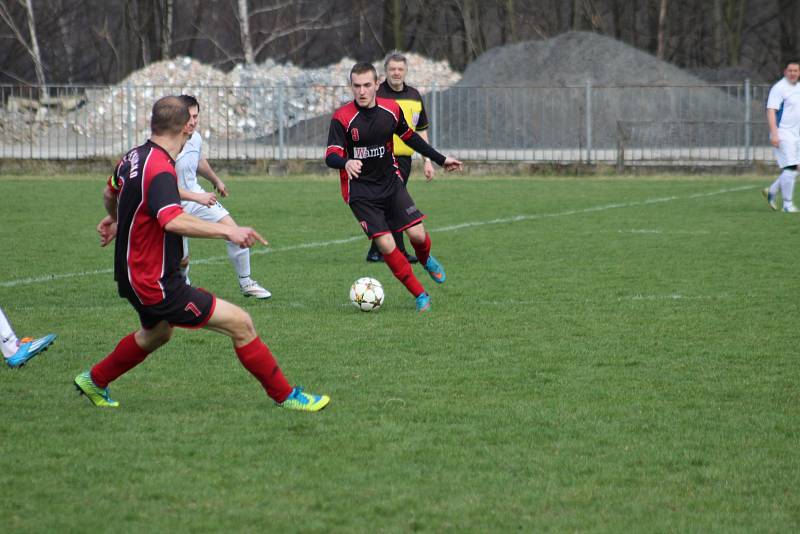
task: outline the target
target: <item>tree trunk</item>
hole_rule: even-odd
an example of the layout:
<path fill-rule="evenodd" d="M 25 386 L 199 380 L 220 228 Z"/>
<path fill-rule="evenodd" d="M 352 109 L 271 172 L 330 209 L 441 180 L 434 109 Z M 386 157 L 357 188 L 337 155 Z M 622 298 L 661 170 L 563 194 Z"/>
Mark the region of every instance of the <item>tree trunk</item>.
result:
<path fill-rule="evenodd" d="M 514 0 L 506 0 L 506 29 L 508 33 L 505 42 L 509 42 L 512 43 L 517 41 L 517 34 L 516 13 Z"/>
<path fill-rule="evenodd" d="M 723 28 L 723 24 L 721 2 L 723 0 L 713 0 L 712 29 L 712 39 L 713 43 L 712 54 L 712 62 L 715 67 L 720 67 L 723 63 L 723 54 L 724 44 L 722 32 Z"/>
<path fill-rule="evenodd" d="M 27 15 L 28 28 L 30 36 L 30 49 L 33 62 L 34 62 L 35 72 L 42 96 L 46 95 L 46 85 L 44 72 L 35 25 L 34 13 L 33 9 L 32 0 L 25 0 L 25 7 Z"/>
<path fill-rule="evenodd" d="M 796 0 L 780 0 L 778 3 L 779 23 L 780 32 L 779 41 L 780 51 L 781 71 L 788 61 L 796 61 L 798 56 L 797 19 L 800 14 Z"/>
<path fill-rule="evenodd" d="M 161 49 L 161 55 L 162 59 L 166 59 L 172 56 L 172 43 L 173 21 L 173 0 L 165 0 L 164 5 L 164 12 L 162 22 Z"/>
<path fill-rule="evenodd" d="M 255 56 L 253 50 L 252 42 L 249 25 L 249 12 L 247 0 L 238 0 L 239 21 L 241 41 L 246 64 L 250 65 L 255 64 Z"/>
<path fill-rule="evenodd" d="M 658 17 L 657 43 L 656 56 L 659 59 L 664 60 L 665 56 L 666 24 L 668 4 L 668 0 L 660 0 L 660 5 Z"/>

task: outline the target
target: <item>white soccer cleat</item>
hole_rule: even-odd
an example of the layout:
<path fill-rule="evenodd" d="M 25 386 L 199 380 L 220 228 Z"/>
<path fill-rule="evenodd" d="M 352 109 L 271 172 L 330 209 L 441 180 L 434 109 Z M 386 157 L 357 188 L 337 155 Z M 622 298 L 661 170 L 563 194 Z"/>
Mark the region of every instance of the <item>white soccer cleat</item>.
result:
<path fill-rule="evenodd" d="M 784 205 L 783 210 L 783 212 L 790 213 L 795 213 L 800 212 L 797 207 L 793 204 L 788 204 L 790 205 Z"/>
<path fill-rule="evenodd" d="M 255 281 L 250 281 L 248 284 L 241 286 L 241 290 L 244 297 L 253 297 L 259 299 L 268 299 L 272 296 L 270 292 Z"/>

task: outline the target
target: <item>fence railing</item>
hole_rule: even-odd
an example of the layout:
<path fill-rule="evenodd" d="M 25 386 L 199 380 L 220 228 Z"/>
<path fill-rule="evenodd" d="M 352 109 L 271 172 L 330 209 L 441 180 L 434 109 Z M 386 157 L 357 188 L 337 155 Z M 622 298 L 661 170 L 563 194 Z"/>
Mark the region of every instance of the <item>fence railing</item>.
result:
<path fill-rule="evenodd" d="M 766 134 L 764 106 L 769 86 L 745 83 L 714 85 L 586 85 L 562 87 L 421 87 L 431 125 L 430 138 L 434 147 L 467 160 L 608 163 L 622 165 L 661 163 L 748 164 L 773 157 Z M 200 132 L 206 139 L 206 156 L 212 159 L 314 159 L 323 158 L 332 111 L 352 97 L 346 86 L 285 86 L 257 87 L 235 86 L 48 86 L 44 97 L 38 87 L 0 86 L 0 158 L 47 159 L 75 159 L 117 156 L 148 137 L 151 105 L 160 96 L 184 92 L 195 95 L 201 103 Z"/>

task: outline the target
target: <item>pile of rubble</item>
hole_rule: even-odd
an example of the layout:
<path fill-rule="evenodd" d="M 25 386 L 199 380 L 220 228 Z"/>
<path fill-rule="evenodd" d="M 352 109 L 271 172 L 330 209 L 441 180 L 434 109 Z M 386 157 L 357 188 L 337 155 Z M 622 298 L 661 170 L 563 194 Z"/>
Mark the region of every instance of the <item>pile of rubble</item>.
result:
<path fill-rule="evenodd" d="M 86 89 L 80 107 L 58 113 L 52 111 L 45 121 L 43 115 L 22 117 L 18 105 L 12 113 L 28 123 L 32 120 L 67 129 L 90 138 L 117 136 L 136 143 L 148 135 L 150 111 L 154 100 L 166 94 L 193 94 L 201 103 L 201 132 L 204 136 L 225 137 L 232 139 L 252 139 L 272 135 L 280 126 L 289 127 L 302 121 L 331 111 L 350 97 L 346 87 L 348 73 L 355 61 L 349 58 L 324 68 L 304 69 L 290 63 L 280 64 L 270 59 L 259 65 L 239 65 L 227 73 L 188 57 L 179 57 L 174 59 L 155 63 L 133 73 L 117 85 Z M 458 82 L 461 76 L 452 70 L 447 62 L 437 62 L 409 52 L 410 79 L 421 88 L 435 84 L 446 87 Z M 376 64 L 377 71 L 382 72 L 382 65 Z"/>

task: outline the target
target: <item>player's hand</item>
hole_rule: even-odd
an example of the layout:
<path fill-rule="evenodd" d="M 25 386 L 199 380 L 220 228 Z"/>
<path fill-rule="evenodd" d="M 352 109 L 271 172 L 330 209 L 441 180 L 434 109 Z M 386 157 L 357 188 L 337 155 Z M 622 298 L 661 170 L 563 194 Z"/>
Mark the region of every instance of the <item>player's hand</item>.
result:
<path fill-rule="evenodd" d="M 217 203 L 217 198 L 215 193 L 211 192 L 205 192 L 203 193 L 198 193 L 198 203 L 207 207 L 211 207 Z"/>
<path fill-rule="evenodd" d="M 464 168 L 462 162 L 450 156 L 447 156 L 445 161 L 443 165 L 446 171 L 450 172 L 455 171 L 460 171 Z"/>
<path fill-rule="evenodd" d="M 117 233 L 117 221 L 107 214 L 97 225 L 96 229 L 100 237 L 100 246 L 104 247 L 110 243 L 115 237 Z"/>
<path fill-rule="evenodd" d="M 427 182 L 429 182 L 433 179 L 435 174 L 435 170 L 432 163 L 429 159 L 426 159 L 424 163 L 424 175 Z"/>
<path fill-rule="evenodd" d="M 228 191 L 226 185 L 222 180 L 218 180 L 217 185 L 216 183 L 215 189 L 219 192 L 220 196 L 224 198 L 228 196 Z"/>
<path fill-rule="evenodd" d="M 256 231 L 252 228 L 248 227 L 242 227 L 238 226 L 231 228 L 228 240 L 236 244 L 241 248 L 248 248 L 253 246 L 257 241 L 264 245 L 268 245 L 268 242 Z"/>
<path fill-rule="evenodd" d="M 780 140 L 778 135 L 770 135 L 770 142 L 773 147 L 778 148 L 779 148 Z"/>
<path fill-rule="evenodd" d="M 345 165 L 345 169 L 350 179 L 357 179 L 360 175 L 362 168 L 362 161 L 355 159 L 349 159 Z"/>

